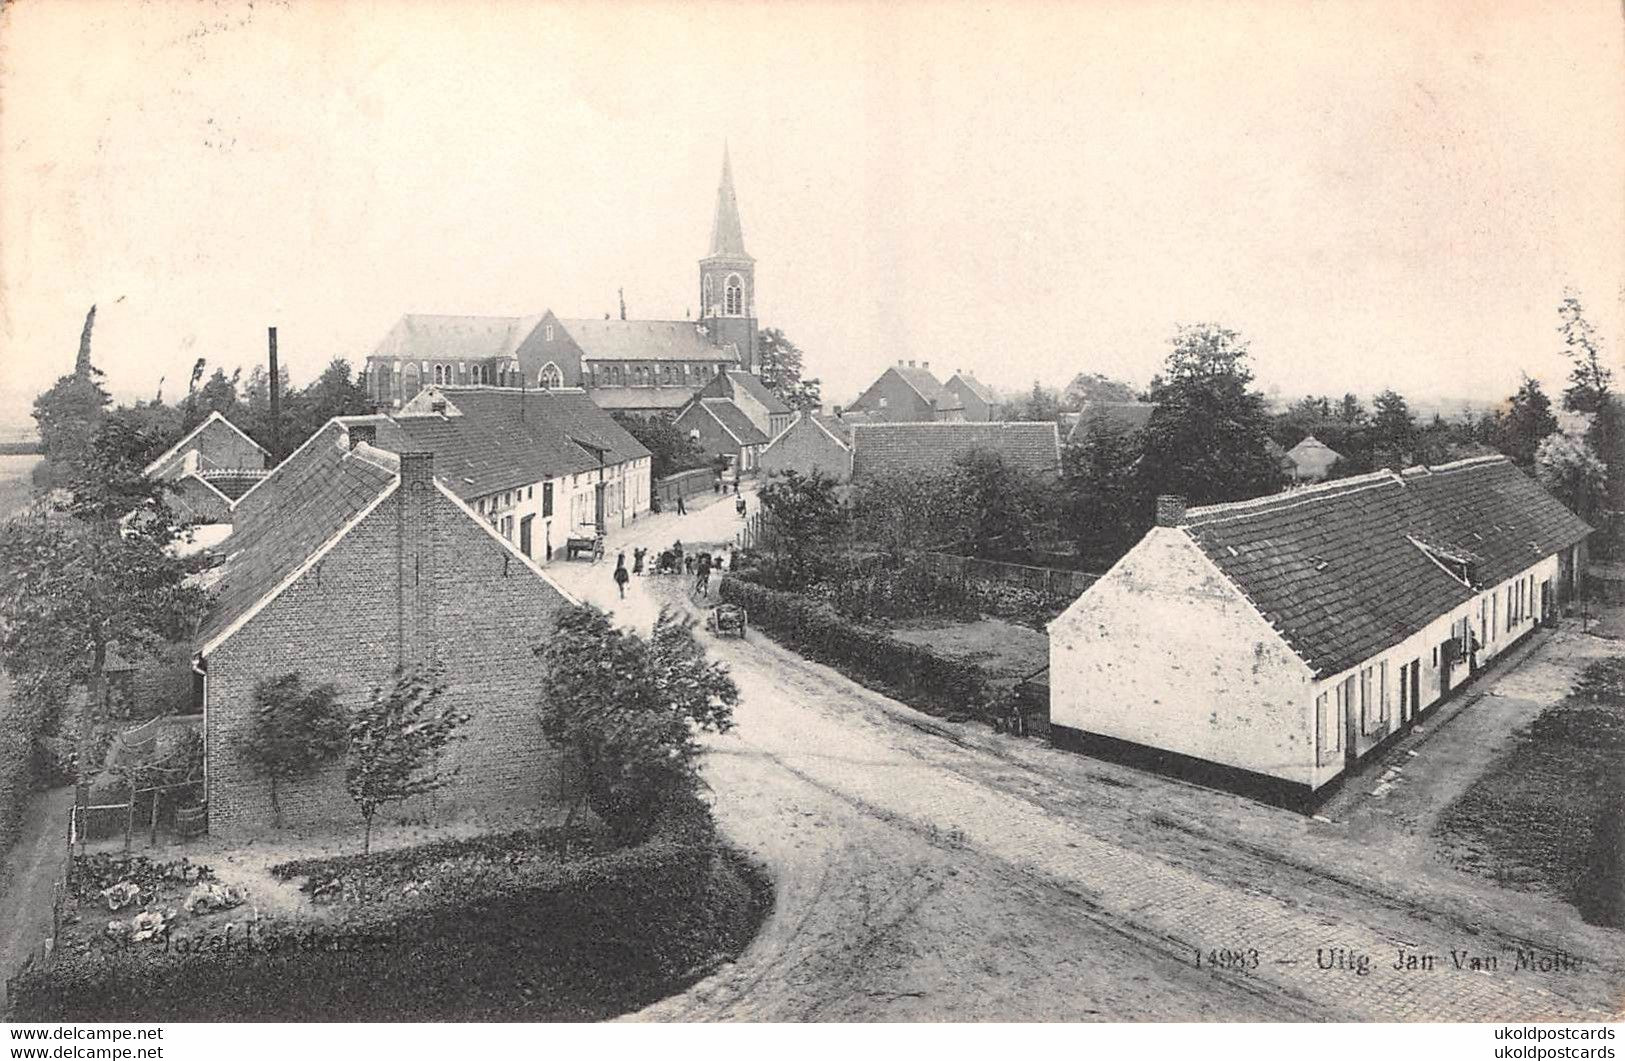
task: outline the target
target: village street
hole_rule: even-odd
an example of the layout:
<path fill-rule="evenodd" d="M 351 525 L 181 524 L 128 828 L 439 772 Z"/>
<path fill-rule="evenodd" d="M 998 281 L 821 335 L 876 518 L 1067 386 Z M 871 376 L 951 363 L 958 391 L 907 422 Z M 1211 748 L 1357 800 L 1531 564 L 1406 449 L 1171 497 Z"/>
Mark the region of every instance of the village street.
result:
<path fill-rule="evenodd" d="M 706 774 L 724 833 L 768 865 L 776 880 L 776 909 L 740 961 L 635 1017 L 689 1020 L 1401 1019 L 1464 1020 L 1598 1017 L 1618 1010 L 1625 974 L 1617 934 L 1583 925 L 1570 908 L 1533 896 L 1497 890 L 1332 824 L 1070 753 L 926 717 L 753 634 L 749 642 L 706 640 L 731 668 L 742 693 L 737 732 L 714 740 Z M 634 579 L 624 603 L 617 600 L 610 564 L 555 564 L 548 570 L 573 591 L 643 629 L 662 605 L 689 605 L 683 579 Z M 659 517 L 610 548 L 727 541 L 739 525 L 730 503 L 682 517 Z M 1393 970 L 1400 949 L 1438 956 L 1431 971 Z M 1451 951 L 1497 958 L 1495 970 L 1456 969 Z M 1517 968 L 1518 948 L 1547 968 Z"/>

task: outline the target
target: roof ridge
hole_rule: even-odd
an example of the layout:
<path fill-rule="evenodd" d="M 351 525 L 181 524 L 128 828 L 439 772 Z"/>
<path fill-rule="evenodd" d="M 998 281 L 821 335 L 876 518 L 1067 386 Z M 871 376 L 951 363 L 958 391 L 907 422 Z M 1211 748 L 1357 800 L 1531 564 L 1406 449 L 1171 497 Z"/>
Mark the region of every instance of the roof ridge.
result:
<path fill-rule="evenodd" d="M 1307 487 L 1286 490 L 1258 497 L 1189 508 L 1186 517 L 1231 513 L 1246 515 L 1273 505 L 1285 508 L 1322 500 L 1388 483 L 1403 486 L 1405 481 L 1396 473 L 1386 468 L 1378 471 L 1330 481 Z"/>

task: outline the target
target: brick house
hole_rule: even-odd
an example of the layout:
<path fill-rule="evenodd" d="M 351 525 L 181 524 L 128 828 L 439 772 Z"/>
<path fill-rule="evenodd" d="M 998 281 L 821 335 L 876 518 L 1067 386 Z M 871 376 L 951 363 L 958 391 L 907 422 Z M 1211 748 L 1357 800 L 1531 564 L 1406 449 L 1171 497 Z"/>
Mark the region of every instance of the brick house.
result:
<path fill-rule="evenodd" d="M 1157 526 L 1049 626 L 1051 731 L 1062 741 L 1096 738 L 1162 753 L 1167 761 L 1217 764 L 1231 778 L 1300 798 L 1351 770 L 1370 751 L 1410 724 L 1578 593 L 1589 527 L 1502 456 L 1355 477 L 1248 501 L 1185 510 L 1179 498 L 1160 498 Z"/>
<path fill-rule="evenodd" d="M 831 429 L 822 418 L 808 412 L 802 412 L 762 450 L 759 467 L 767 475 L 793 470 L 806 477 L 817 470 L 841 483 L 850 480 L 852 470 L 852 453 L 850 445 Z"/>
<path fill-rule="evenodd" d="M 266 475 L 267 451 L 220 413 L 216 411 L 162 454 L 147 465 L 143 472 L 148 478 L 169 481 L 175 488 L 169 503 L 186 523 L 211 523 L 227 520 L 232 503 Z"/>
<path fill-rule="evenodd" d="M 932 421 L 953 421 L 966 419 L 961 400 L 945 388 L 930 372 L 929 361 L 917 367 L 913 361 L 900 362 L 886 369 L 846 410 L 863 413 L 872 420 L 921 422 Z"/>
<path fill-rule="evenodd" d="M 988 422 L 1000 420 L 1003 414 L 1003 406 L 992 388 L 978 379 L 973 374 L 959 370 L 943 386 L 962 406 L 964 420 L 976 422 Z"/>
<path fill-rule="evenodd" d="M 675 418 L 674 425 L 696 442 L 703 454 L 726 458 L 736 475 L 753 472 L 757 468 L 759 456 L 769 439 L 732 399 L 699 396 L 687 405 Z"/>
<path fill-rule="evenodd" d="M 461 774 L 450 787 L 415 806 L 383 811 L 439 819 L 471 814 L 498 821 L 561 796 L 561 756 L 541 741 L 533 699 L 544 674 L 531 646 L 571 597 L 479 516 L 436 473 L 432 454 L 387 452 L 332 420 L 258 488 L 254 504 L 238 511 L 226 563 L 208 574 L 213 602 L 197 637 L 196 672 L 201 676 L 209 827 L 216 833 L 241 834 L 267 829 L 272 822 L 267 782 L 253 774 L 238 748 L 251 723 L 254 686 L 261 680 L 296 671 L 309 683 L 332 682 L 343 704 L 363 703 L 373 689 L 390 683 L 395 668 L 441 663 L 450 701 L 472 714 L 463 739 L 446 754 Z M 358 821 L 338 764 L 307 781 L 280 786 L 284 820 L 291 825 Z"/>
<path fill-rule="evenodd" d="M 774 394 L 759 377 L 747 372 L 729 371 L 719 374 L 702 388 L 696 398 L 718 398 L 732 401 L 745 416 L 769 441 L 790 425 L 796 414 Z"/>
<path fill-rule="evenodd" d="M 1060 451 L 1058 426 L 1051 422 L 874 422 L 854 424 L 851 428 L 852 476 L 854 480 L 884 476 L 926 474 L 949 469 L 957 459 L 981 449 L 999 454 L 1009 466 L 1038 475 L 1059 475 Z"/>
<path fill-rule="evenodd" d="M 578 387 L 531 391 L 497 387 L 428 387 L 394 414 L 339 418 L 352 431 L 370 432 L 373 444 L 395 453 L 431 452 L 445 484 L 526 556 L 544 564 L 563 552 L 568 538 L 626 526 L 650 510 L 652 458 L 647 449 Z"/>
<path fill-rule="evenodd" d="M 1145 429 L 1157 407 L 1155 403 L 1135 402 L 1087 401 L 1083 404 L 1070 428 L 1067 439 L 1069 443 L 1080 441 L 1092 432 L 1106 432 L 1125 435 L 1132 435 Z"/>

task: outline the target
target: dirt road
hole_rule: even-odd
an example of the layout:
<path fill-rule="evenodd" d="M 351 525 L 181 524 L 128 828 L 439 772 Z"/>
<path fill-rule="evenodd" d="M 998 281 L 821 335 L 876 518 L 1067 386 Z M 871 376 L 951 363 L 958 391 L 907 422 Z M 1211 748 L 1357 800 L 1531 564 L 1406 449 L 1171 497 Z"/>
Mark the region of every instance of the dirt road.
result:
<path fill-rule="evenodd" d="M 720 823 L 729 837 L 764 860 L 775 874 L 777 909 L 739 962 L 635 1016 L 671 1020 L 979 1020 L 1514 1019 L 1603 1016 L 1619 1009 L 1625 977 L 1617 934 L 1584 926 L 1566 908 L 1420 870 L 1331 826 L 1241 799 L 921 715 L 756 636 L 749 642 L 711 641 L 743 691 L 736 733 L 714 740 L 706 769 Z M 637 580 L 623 605 L 604 571 L 554 567 L 565 584 L 641 627 L 663 603 L 681 605 L 685 595 L 677 580 Z M 682 527 L 685 542 L 731 532 L 728 520 L 707 509 Z M 1401 950 L 1418 958 L 1417 970 L 1394 969 Z"/>

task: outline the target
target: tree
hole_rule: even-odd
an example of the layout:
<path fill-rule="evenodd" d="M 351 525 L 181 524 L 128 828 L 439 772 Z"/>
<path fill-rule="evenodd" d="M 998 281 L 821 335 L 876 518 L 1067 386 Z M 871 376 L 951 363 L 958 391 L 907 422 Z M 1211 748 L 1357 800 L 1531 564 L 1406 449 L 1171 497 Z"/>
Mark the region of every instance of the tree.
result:
<path fill-rule="evenodd" d="M 163 484 L 141 476 L 141 457 L 153 443 L 125 422 L 113 421 L 100 430 L 72 467 L 66 500 L 40 518 L 16 519 L 0 535 L 0 568 L 8 576 L 0 584 L 0 658 L 27 697 L 60 697 L 73 689 L 88 689 L 78 726 L 80 802 L 87 795 L 95 717 L 104 700 L 105 667 L 109 645 L 116 642 L 125 657 L 144 655 L 159 643 L 176 641 L 189 632 L 205 604 L 201 591 L 184 584 L 186 568 L 166 550 L 175 534 Z"/>
<path fill-rule="evenodd" d="M 1135 435 L 1097 423 L 1063 452 L 1062 479 L 1066 524 L 1078 546 L 1079 554 L 1098 566 L 1113 563 L 1130 549 L 1150 526 L 1150 505 L 1141 485 L 1138 469 L 1140 448 Z"/>
<path fill-rule="evenodd" d="M 1213 323 L 1182 327 L 1174 337 L 1163 373 L 1153 381 L 1151 399 L 1158 404 L 1142 434 L 1143 452 L 1140 469 L 1147 493 L 1178 494 L 1197 504 L 1236 500 L 1273 492 L 1283 484 L 1284 475 L 1268 447 L 1270 422 L 1263 394 L 1253 390 L 1247 343 L 1236 332 Z"/>
<path fill-rule="evenodd" d="M 713 461 L 703 453 L 695 441 L 668 417 L 656 416 L 646 418 L 614 413 L 614 419 L 651 453 L 651 477 L 655 481 L 680 472 L 708 466 Z"/>
<path fill-rule="evenodd" d="M 347 360 L 334 357 L 318 377 L 292 397 L 292 431 L 283 438 L 284 449 L 290 451 L 318 430 L 333 417 L 370 413 L 372 406 L 366 391 L 359 383 Z"/>
<path fill-rule="evenodd" d="M 975 552 L 982 555 L 995 551 L 1007 554 L 1029 550 L 1039 537 L 1039 531 L 1051 524 L 1053 491 L 1034 474 L 1010 465 L 999 452 L 987 449 L 975 449 L 956 458 L 950 480 L 957 495 L 953 509 L 964 520 L 957 536 L 970 541 Z"/>
<path fill-rule="evenodd" d="M 347 743 L 347 721 L 336 699 L 336 687 L 327 683 L 308 688 L 299 674 L 290 673 L 258 681 L 253 692 L 254 712 L 250 728 L 241 738 L 240 746 L 252 770 L 269 781 L 271 804 L 277 828 L 283 824 L 278 785 L 310 776 L 321 767 L 342 757 Z"/>
<path fill-rule="evenodd" d="M 1387 389 L 1375 397 L 1371 432 L 1374 452 L 1380 463 L 1392 466 L 1402 466 L 1409 463 L 1416 439 L 1417 428 L 1406 399 L 1391 389 Z"/>
<path fill-rule="evenodd" d="M 407 671 L 397 666 L 390 688 L 375 687 L 368 701 L 353 713 L 348 728 L 346 787 L 365 822 L 364 853 L 369 852 L 374 815 L 379 807 L 433 792 L 449 783 L 458 771 L 444 769 L 438 758 L 445 748 L 460 737 L 459 729 L 472 716 L 441 700 L 445 690 L 439 665 Z"/>
<path fill-rule="evenodd" d="M 1351 393 L 1346 393 L 1338 403 L 1336 414 L 1338 419 L 1347 424 L 1354 425 L 1363 424 L 1367 419 L 1367 414 L 1363 405 L 1357 396 Z"/>
<path fill-rule="evenodd" d="M 960 496 L 950 473 L 946 470 L 933 474 L 898 474 L 864 477 L 855 483 L 851 497 L 851 511 L 857 536 L 881 546 L 895 564 L 900 564 L 908 551 L 936 547 L 955 542 L 965 524 L 963 513 L 959 509 Z"/>
<path fill-rule="evenodd" d="M 1539 482 L 1581 518 L 1595 524 L 1604 504 L 1607 475 L 1607 467 L 1583 439 L 1560 433 L 1551 434 L 1539 444 L 1534 459 L 1535 474 Z"/>
<path fill-rule="evenodd" d="M 1078 373 L 1068 384 L 1062 393 L 1060 401 L 1064 409 L 1075 410 L 1090 402 L 1133 402 L 1137 396 L 1133 388 L 1129 385 L 1097 373 Z"/>
<path fill-rule="evenodd" d="M 32 414 L 37 423 L 45 457 L 54 477 L 78 459 L 88 445 L 112 399 L 100 383 L 102 373 L 91 362 L 91 342 L 96 312 L 93 304 L 84 322 L 74 372 L 59 378 L 51 388 L 35 398 Z"/>
<path fill-rule="evenodd" d="M 1009 415 L 1012 420 L 1032 422 L 1054 422 L 1059 419 L 1061 412 L 1061 402 L 1059 396 L 1051 389 L 1043 387 L 1039 382 L 1035 381 L 1032 388 L 1023 401 L 1014 403 L 1010 409 Z"/>
<path fill-rule="evenodd" d="M 759 492 L 760 502 L 772 521 L 772 542 L 776 558 L 784 563 L 783 577 L 792 586 L 801 587 L 817 566 L 817 558 L 840 537 L 847 525 L 846 515 L 835 493 L 836 481 L 816 468 L 811 475 L 804 476 L 792 469 L 772 476 Z"/>
<path fill-rule="evenodd" d="M 1578 412 L 1595 413 L 1607 403 L 1612 384 L 1612 371 L 1603 362 L 1599 340 L 1593 327 L 1586 318 L 1577 292 L 1568 290 L 1559 307 L 1559 331 L 1563 338 L 1564 354 L 1571 363 L 1570 383 L 1564 394 L 1564 409 Z"/>
<path fill-rule="evenodd" d="M 211 413 L 218 412 L 235 423 L 243 418 L 237 391 L 240 368 L 228 378 L 218 366 L 214 372 L 202 386 L 189 396 L 183 424 L 183 430 L 189 430 L 209 417 Z"/>
<path fill-rule="evenodd" d="M 764 385 L 793 410 L 816 410 L 821 406 L 820 379 L 804 377 L 803 351 L 778 328 L 764 328 L 758 332 L 758 373 Z"/>
<path fill-rule="evenodd" d="M 540 729 L 549 742 L 567 753 L 582 769 L 583 783 L 570 821 L 584 800 L 620 841 L 630 843 L 645 837 L 666 810 L 694 797 L 700 783 L 697 767 L 700 732 L 729 732 L 739 692 L 724 666 L 709 659 L 692 632 L 693 622 L 662 610 L 648 639 L 616 627 L 605 613 L 589 606 L 577 606 L 558 613 L 552 636 L 536 650 L 548 673 L 539 702 Z"/>
<path fill-rule="evenodd" d="M 1506 413 L 1498 419 L 1498 433 L 1490 443 L 1527 471 L 1533 469 L 1537 450 L 1541 442 L 1558 430 L 1558 422 L 1551 410 L 1551 403 L 1537 381 L 1525 375 L 1519 388 L 1510 399 Z"/>
<path fill-rule="evenodd" d="M 240 419 L 234 422 L 276 458 L 281 455 L 274 452 L 278 446 L 287 452 L 289 439 L 294 432 L 294 406 L 296 396 L 291 387 L 290 378 L 286 364 L 280 364 L 278 371 L 280 382 L 279 416 L 274 424 L 271 415 L 271 396 L 270 373 L 264 365 L 256 365 L 251 369 L 247 380 L 241 389 Z"/>

